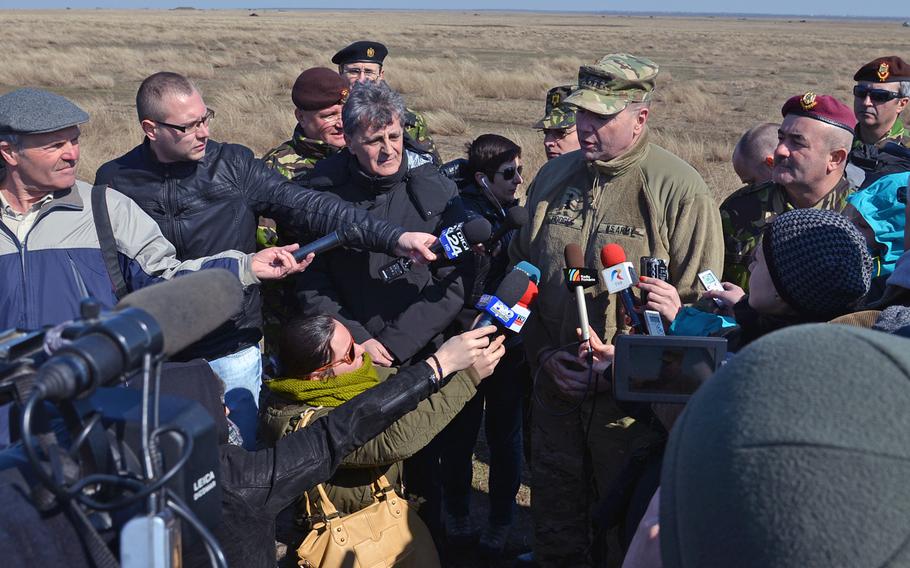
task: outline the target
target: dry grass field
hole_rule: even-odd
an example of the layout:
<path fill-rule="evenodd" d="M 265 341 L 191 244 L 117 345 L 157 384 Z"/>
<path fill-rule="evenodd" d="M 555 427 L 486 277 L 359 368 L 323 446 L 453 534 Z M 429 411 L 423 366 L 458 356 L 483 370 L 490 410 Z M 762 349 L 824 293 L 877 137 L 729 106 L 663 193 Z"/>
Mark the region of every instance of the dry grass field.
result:
<path fill-rule="evenodd" d="M 539 135 L 528 127 L 542 114 L 544 92 L 551 86 L 573 81 L 578 66 L 615 50 L 650 56 L 662 66 L 651 124 L 657 141 L 693 164 L 720 198 L 738 185 L 728 161 L 738 135 L 755 122 L 779 119 L 778 109 L 786 97 L 809 89 L 836 95 L 849 102 L 852 73 L 863 61 L 910 46 L 910 30 L 897 23 L 808 20 L 639 17 L 609 15 L 470 12 L 373 12 L 259 11 L 256 18 L 243 11 L 170 11 L 0 11 L 6 53 L 0 71 L 0 93 L 19 86 L 41 86 L 70 96 L 93 114 L 84 131 L 81 177 L 90 181 L 97 166 L 138 143 L 142 137 L 132 108 L 135 91 L 142 78 L 160 69 L 186 73 L 201 86 L 208 104 L 219 112 L 212 128 L 215 139 L 244 143 L 260 154 L 288 137 L 294 124 L 289 89 L 302 68 L 327 64 L 335 50 L 353 40 L 370 37 L 388 44 L 387 79 L 404 94 L 410 107 L 424 112 L 445 160 L 458 157 L 471 137 L 487 132 L 503 133 L 522 144 L 531 174 L 544 161 Z"/>
<path fill-rule="evenodd" d="M 384 42 L 391 51 L 386 63 L 387 80 L 404 94 L 409 107 L 424 112 L 445 161 L 462 155 L 465 143 L 483 132 L 501 133 L 521 143 L 530 178 L 543 162 L 542 138 L 529 127 L 542 115 L 544 94 L 550 86 L 574 81 L 578 66 L 610 52 L 626 51 L 652 58 L 662 66 L 651 122 L 656 141 L 696 166 L 719 199 L 740 185 L 728 162 L 734 144 L 744 130 L 758 122 L 780 120 L 779 109 L 786 97 L 809 90 L 832 94 L 849 103 L 853 72 L 863 63 L 882 54 L 910 55 L 910 30 L 895 22 L 650 17 L 482 12 L 376 12 L 258 11 L 258 18 L 241 11 L 0 11 L 5 53 L 0 70 L 0 93 L 22 86 L 40 86 L 67 95 L 91 112 L 92 120 L 84 129 L 80 178 L 92 181 L 96 167 L 142 141 L 134 110 L 134 94 L 142 78 L 161 69 L 186 73 L 202 88 L 207 104 L 218 111 L 212 129 L 214 139 L 248 144 L 258 155 L 289 137 L 294 123 L 289 89 L 301 69 L 328 64 L 332 53 L 353 40 L 369 38 Z M 510 545 L 515 552 L 528 544 L 526 511 Z M 527 506 L 528 492 L 524 487 L 519 502 Z M 483 475 L 476 489 L 486 490 Z"/>

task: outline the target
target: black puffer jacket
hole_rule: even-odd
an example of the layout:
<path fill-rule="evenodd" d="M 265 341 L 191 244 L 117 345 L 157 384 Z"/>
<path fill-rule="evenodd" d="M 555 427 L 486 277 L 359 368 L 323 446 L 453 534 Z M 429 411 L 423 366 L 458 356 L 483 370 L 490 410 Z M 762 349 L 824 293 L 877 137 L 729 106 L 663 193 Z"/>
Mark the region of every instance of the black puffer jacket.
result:
<path fill-rule="evenodd" d="M 490 223 L 494 233 L 498 230 L 505 220 L 505 213 L 510 209 L 518 205 L 518 199 L 500 205 L 493 202 L 493 198 L 472 182 L 461 190 L 461 196 L 465 206 L 469 213 L 475 213 L 487 219 Z M 482 280 L 478 274 L 477 282 L 483 285 L 482 292 L 487 293 L 494 293 L 499 284 L 505 276 L 509 261 L 508 249 L 516 230 L 512 230 L 505 233 L 494 246 L 493 255 L 485 255 L 485 260 L 489 265 L 485 271 Z"/>
<path fill-rule="evenodd" d="M 334 196 L 309 190 L 289 181 L 254 157 L 253 152 L 244 146 L 208 141 L 204 158 L 200 161 L 163 164 L 156 159 L 147 140 L 125 155 L 103 165 L 96 174 L 95 184 L 107 184 L 131 198 L 158 223 L 164 235 L 176 247 L 178 259 L 191 259 L 231 250 L 255 253 L 258 218 L 262 216 L 274 219 L 280 224 L 302 227 L 310 234 L 322 235 L 341 227 L 357 224 L 360 230 L 347 231 L 355 240 L 350 244 L 376 250 L 391 252 L 403 231 L 399 228 L 372 218 L 364 212 L 348 206 Z M 213 359 L 257 343 L 261 336 L 261 305 L 258 285 L 246 289 L 243 310 L 233 320 L 178 356 L 181 361 L 199 357 Z"/>
<path fill-rule="evenodd" d="M 387 254 L 336 250 L 317 258 L 313 266 L 298 277 L 298 298 L 305 315 L 331 314 L 347 326 L 358 343 L 375 337 L 400 362 L 407 361 L 440 336 L 464 305 L 464 274 L 451 264 L 436 262 L 429 266 L 415 264 L 409 272 L 387 283 L 379 279 L 379 270 L 395 259 Z M 362 172 L 355 157 L 346 149 L 318 163 L 308 181 L 312 188 L 332 193 L 368 212 L 371 217 L 400 225 L 408 230 L 438 234 L 442 229 L 465 219 L 465 211 L 454 184 L 442 175 L 427 155 L 407 151 L 398 172 L 392 176 L 372 177 Z"/>

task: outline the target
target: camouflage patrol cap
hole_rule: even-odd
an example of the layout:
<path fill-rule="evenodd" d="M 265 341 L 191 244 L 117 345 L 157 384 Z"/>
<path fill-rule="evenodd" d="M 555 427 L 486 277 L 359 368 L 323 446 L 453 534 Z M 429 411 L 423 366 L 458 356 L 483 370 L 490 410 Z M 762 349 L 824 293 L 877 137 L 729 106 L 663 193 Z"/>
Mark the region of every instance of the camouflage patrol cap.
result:
<path fill-rule="evenodd" d="M 631 103 L 649 101 L 655 86 L 655 81 L 659 68 L 655 62 L 646 58 L 621 53 L 605 55 L 597 64 L 581 66 L 578 75 L 578 89 L 564 103 L 601 115 L 610 115 L 618 113 Z"/>
<path fill-rule="evenodd" d="M 565 99 L 578 87 L 575 85 L 565 85 L 552 88 L 548 91 L 546 100 L 544 117 L 535 123 L 533 129 L 569 129 L 575 125 L 575 112 L 574 107 L 565 104 Z"/>

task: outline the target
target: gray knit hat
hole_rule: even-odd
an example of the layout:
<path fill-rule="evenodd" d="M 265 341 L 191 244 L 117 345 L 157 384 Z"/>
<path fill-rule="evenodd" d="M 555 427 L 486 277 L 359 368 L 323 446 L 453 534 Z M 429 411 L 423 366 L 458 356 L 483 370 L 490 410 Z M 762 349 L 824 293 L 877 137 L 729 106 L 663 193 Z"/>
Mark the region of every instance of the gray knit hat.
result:
<path fill-rule="evenodd" d="M 857 228 L 846 218 L 832 211 L 812 209 L 796 209 L 780 215 L 765 230 L 762 240 L 763 251 L 774 286 L 784 301 L 800 314 L 819 319 L 829 319 L 851 311 L 868 292 L 871 282 L 873 263 L 864 238 Z"/>

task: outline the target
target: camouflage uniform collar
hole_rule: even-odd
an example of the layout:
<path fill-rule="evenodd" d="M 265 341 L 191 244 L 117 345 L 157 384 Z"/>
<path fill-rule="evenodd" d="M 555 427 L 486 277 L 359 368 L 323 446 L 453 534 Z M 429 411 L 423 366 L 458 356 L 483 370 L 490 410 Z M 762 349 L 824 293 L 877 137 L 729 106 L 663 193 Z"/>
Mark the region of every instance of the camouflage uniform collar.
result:
<path fill-rule="evenodd" d="M 841 211 L 847 202 L 847 198 L 856 190 L 846 177 L 842 177 L 833 188 L 810 208 L 817 209 L 827 209 Z M 786 210 L 789 211 L 796 208 L 789 199 L 789 195 L 784 187 L 778 184 L 773 184 L 780 191 L 786 205 Z"/>
<path fill-rule="evenodd" d="M 290 144 L 294 150 L 298 155 L 311 157 L 317 159 L 321 159 L 329 156 L 341 150 L 320 140 L 307 138 L 299 124 L 295 128 Z"/>
<path fill-rule="evenodd" d="M 596 176 L 604 176 L 611 178 L 619 176 L 638 164 L 643 160 L 647 153 L 649 146 L 649 130 L 646 128 L 640 137 L 626 153 L 611 160 L 607 161 L 596 160 L 593 162 L 588 162 L 589 171 Z"/>
<path fill-rule="evenodd" d="M 899 116 L 898 116 L 891 128 L 880 140 L 870 144 L 881 147 L 884 143 L 893 141 L 903 145 L 910 141 L 910 132 L 904 125 Z M 856 133 L 852 147 L 857 148 L 866 145 L 861 139 L 859 135 L 861 129 L 861 125 L 857 124 L 856 129 Z"/>

